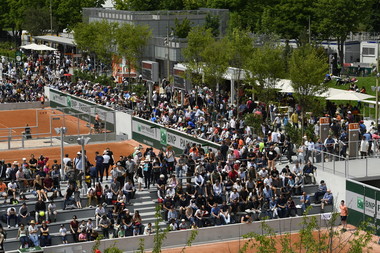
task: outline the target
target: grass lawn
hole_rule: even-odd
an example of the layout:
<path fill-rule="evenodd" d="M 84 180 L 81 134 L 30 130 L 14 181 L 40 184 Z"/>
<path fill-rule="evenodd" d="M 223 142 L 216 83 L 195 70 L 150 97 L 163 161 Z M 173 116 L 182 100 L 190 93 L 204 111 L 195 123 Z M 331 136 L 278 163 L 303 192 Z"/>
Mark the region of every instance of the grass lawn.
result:
<path fill-rule="evenodd" d="M 367 94 L 371 95 L 376 96 L 376 92 L 372 90 L 371 86 L 376 86 L 376 78 L 375 76 L 372 76 L 368 77 L 357 77 L 358 80 L 357 85 L 360 90 L 363 86 L 366 88 Z M 369 116 L 373 118 L 375 117 L 375 110 L 374 105 L 370 105 L 365 103 L 362 105 L 364 105 L 362 113 L 364 113 L 364 116 Z M 329 88 L 334 88 L 339 89 L 348 90 L 350 84 L 336 86 L 334 81 L 328 83 Z M 339 105 L 342 104 L 348 104 L 355 105 L 359 102 L 355 101 L 332 101 Z M 374 100 L 375 102 L 375 98 L 373 99 L 368 99 L 370 100 Z M 380 79 L 379 81 L 379 87 L 380 85 Z"/>
<path fill-rule="evenodd" d="M 376 78 L 375 76 L 371 76 L 369 77 L 357 77 L 358 80 L 357 85 L 359 88 L 360 90 L 363 86 L 366 88 L 367 94 L 375 96 L 377 92 L 373 91 L 372 92 L 371 86 L 376 86 Z M 332 88 L 348 90 L 350 84 L 336 86 L 334 81 L 331 82 L 327 85 Z M 380 82 L 379 85 L 380 87 Z"/>

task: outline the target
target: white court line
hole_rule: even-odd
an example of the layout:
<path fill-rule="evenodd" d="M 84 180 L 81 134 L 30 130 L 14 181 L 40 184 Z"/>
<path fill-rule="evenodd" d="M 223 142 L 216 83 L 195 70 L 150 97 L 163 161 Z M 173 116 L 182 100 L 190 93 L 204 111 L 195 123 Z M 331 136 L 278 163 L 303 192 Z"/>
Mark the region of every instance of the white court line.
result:
<path fill-rule="evenodd" d="M 8 128 L 8 129 L 12 127 L 9 127 L 1 123 L 0 124 L 1 125 L 5 127 L 3 128 Z M 15 133 L 16 133 L 16 131 L 12 129 L 12 132 Z M 3 129 L 4 131 L 8 131 L 9 133 L 9 130 Z"/>

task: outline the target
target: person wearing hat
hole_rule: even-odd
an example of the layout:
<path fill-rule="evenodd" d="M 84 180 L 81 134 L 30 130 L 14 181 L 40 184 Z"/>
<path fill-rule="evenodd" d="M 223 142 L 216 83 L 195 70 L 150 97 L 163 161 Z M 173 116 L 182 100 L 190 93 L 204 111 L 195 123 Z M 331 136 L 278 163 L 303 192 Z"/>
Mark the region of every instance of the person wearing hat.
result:
<path fill-rule="evenodd" d="M 84 171 L 83 170 L 85 163 L 86 162 L 82 161 L 82 156 L 81 152 L 77 152 L 77 156 L 73 159 L 73 165 L 74 169 L 76 169 L 80 171 Z"/>
<path fill-rule="evenodd" d="M 38 229 L 36 225 L 34 220 L 31 220 L 29 227 L 28 226 L 29 240 L 31 241 L 33 246 L 38 247 L 40 244 L 38 236 Z"/>

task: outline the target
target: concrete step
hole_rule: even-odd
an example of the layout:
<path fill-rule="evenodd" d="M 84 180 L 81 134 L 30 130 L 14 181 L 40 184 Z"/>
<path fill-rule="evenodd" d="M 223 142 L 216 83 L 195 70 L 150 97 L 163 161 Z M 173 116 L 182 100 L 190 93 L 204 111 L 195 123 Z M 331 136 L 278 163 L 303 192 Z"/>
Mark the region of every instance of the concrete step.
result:
<path fill-rule="evenodd" d="M 6 251 L 7 252 L 15 251 L 20 247 L 20 243 L 19 240 L 14 237 L 12 238 L 7 238 L 4 242 L 4 248 Z M 60 235 L 59 236 L 58 232 L 50 232 L 50 234 L 52 238 L 52 245 L 55 245 L 62 244 L 62 241 Z M 74 241 L 72 236 L 69 232 L 67 235 L 68 242 L 70 243 L 74 243 Z M 166 227 L 167 225 L 166 223 L 162 222 L 158 226 L 162 229 Z M 49 226 L 49 230 L 52 231 L 55 229 L 53 225 Z M 143 222 L 144 226 L 145 225 L 149 222 Z M 101 234 L 101 232 L 99 229 L 99 234 Z M 66 228 L 68 228 L 68 225 L 66 225 Z M 152 224 L 154 223 L 153 221 Z"/>
<path fill-rule="evenodd" d="M 334 208 L 333 205 L 327 205 L 325 206 L 323 212 L 321 209 L 321 204 L 311 204 L 312 207 L 308 213 L 308 215 L 318 214 L 319 213 L 326 213 L 333 212 Z M 302 210 L 301 208 L 297 208 L 297 215 L 302 216 Z"/>

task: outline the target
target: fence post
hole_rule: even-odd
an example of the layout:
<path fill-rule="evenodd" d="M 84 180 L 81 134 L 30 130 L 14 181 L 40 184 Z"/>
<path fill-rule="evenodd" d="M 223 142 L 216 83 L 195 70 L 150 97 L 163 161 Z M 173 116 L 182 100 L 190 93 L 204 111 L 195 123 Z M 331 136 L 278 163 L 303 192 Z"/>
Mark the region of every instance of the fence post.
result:
<path fill-rule="evenodd" d="M 323 172 L 325 170 L 324 163 L 325 158 L 324 155 L 324 151 L 321 151 L 322 164 Z"/>
<path fill-rule="evenodd" d="M 11 149 L 11 136 L 8 136 L 8 149 Z"/>
<path fill-rule="evenodd" d="M 365 157 L 366 163 L 365 169 L 366 177 L 368 177 L 368 157 L 367 156 Z"/>
<path fill-rule="evenodd" d="M 333 154 L 333 174 L 335 174 L 335 157 Z"/>
<path fill-rule="evenodd" d="M 22 135 L 22 140 L 21 138 L 22 144 L 22 148 L 24 148 L 25 135 L 23 133 Z"/>
<path fill-rule="evenodd" d="M 349 178 L 348 171 L 348 163 L 349 165 L 347 158 L 345 161 L 345 167 L 344 165 L 345 171 L 345 177 L 348 178 Z"/>
<path fill-rule="evenodd" d="M 104 130 L 103 128 L 104 136 L 104 140 L 106 143 L 107 139 L 107 122 L 105 119 L 104 124 Z M 107 119 L 107 116 L 106 117 Z"/>

